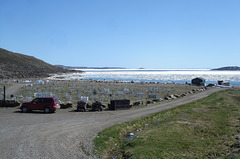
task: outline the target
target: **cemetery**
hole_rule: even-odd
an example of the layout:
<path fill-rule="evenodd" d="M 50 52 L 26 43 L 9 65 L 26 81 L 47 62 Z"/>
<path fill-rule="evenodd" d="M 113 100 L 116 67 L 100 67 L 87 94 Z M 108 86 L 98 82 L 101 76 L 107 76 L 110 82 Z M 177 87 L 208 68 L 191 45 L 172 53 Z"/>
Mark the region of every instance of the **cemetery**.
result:
<path fill-rule="evenodd" d="M 108 81 L 86 80 L 17 80 L 2 80 L 0 83 L 0 89 L 4 86 L 8 87 L 14 84 L 20 84 L 24 85 L 14 94 L 15 100 L 21 103 L 26 101 L 30 101 L 37 97 L 52 97 L 54 96 L 60 99 L 62 108 L 69 108 L 77 109 L 78 102 L 82 99 L 85 99 L 87 103 L 95 103 L 96 101 L 100 102 L 105 106 L 109 105 L 110 101 L 119 100 L 129 100 L 131 106 L 147 105 L 165 100 L 169 100 L 182 97 L 196 92 L 197 91 L 204 90 L 204 88 L 200 86 L 195 86 L 187 84 L 162 83 L 152 82 L 140 82 Z"/>

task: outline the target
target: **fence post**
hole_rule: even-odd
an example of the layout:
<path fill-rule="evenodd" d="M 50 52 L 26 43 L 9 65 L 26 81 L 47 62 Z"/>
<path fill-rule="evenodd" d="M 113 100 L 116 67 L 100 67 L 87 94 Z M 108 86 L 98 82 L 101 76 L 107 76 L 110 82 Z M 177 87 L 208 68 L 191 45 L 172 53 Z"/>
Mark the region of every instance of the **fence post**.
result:
<path fill-rule="evenodd" d="M 6 87 L 4 86 L 3 99 L 3 106 L 5 106 L 6 94 Z"/>

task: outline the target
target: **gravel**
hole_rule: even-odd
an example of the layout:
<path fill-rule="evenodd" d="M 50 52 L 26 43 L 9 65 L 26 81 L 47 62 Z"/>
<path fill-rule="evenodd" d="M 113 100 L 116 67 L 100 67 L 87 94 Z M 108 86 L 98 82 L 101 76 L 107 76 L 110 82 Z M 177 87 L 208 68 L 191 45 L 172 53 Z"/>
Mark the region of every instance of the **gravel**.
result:
<path fill-rule="evenodd" d="M 81 158 L 85 159 L 96 158 L 92 152 L 93 144 L 93 140 L 97 135 L 97 133 L 112 125 L 132 120 L 157 112 L 171 108 L 203 98 L 213 93 L 223 89 L 217 88 L 213 88 L 199 93 L 165 103 L 154 106 L 137 109 L 114 111 L 90 112 L 76 112 L 70 109 L 62 110 L 58 110 L 56 113 L 48 114 L 38 111 L 30 113 L 23 113 L 19 110 L 14 108 L 0 108 L 0 118 L 1 122 L 0 127 L 0 158 L 7 158 L 16 159 L 20 158 L 53 159 L 57 158 L 61 159 L 72 158 L 70 159 Z"/>

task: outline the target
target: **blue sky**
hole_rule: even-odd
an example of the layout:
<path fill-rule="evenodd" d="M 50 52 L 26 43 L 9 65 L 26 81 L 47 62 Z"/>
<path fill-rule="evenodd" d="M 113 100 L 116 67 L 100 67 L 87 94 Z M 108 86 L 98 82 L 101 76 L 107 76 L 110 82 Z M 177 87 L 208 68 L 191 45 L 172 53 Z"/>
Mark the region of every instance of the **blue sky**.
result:
<path fill-rule="evenodd" d="M 240 56 L 240 0 L 0 0 L 0 47 L 11 51 L 33 56 L 51 64 L 60 64 L 70 66 L 113 66 L 131 68 L 138 68 L 142 67 L 147 68 L 214 68 L 226 66 L 240 66 L 239 62 Z"/>

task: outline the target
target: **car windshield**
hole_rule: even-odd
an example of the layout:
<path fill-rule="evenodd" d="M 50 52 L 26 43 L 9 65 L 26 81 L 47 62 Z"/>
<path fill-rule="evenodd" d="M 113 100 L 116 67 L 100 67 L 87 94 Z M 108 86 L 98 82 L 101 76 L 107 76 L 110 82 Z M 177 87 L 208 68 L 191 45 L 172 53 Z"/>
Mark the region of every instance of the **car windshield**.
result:
<path fill-rule="evenodd" d="M 58 103 L 59 101 L 59 99 L 57 98 L 55 98 L 55 103 Z"/>

